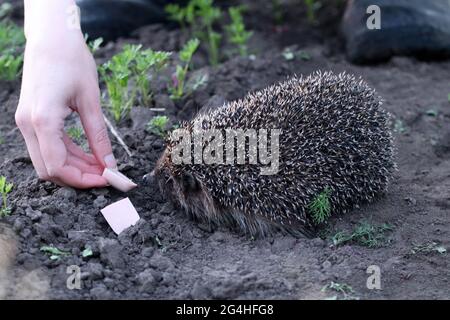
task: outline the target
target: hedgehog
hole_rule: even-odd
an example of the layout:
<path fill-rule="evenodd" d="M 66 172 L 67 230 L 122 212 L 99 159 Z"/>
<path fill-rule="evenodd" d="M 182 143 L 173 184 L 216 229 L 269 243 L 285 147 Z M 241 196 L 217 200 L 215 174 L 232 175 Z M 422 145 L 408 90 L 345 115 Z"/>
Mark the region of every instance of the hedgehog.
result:
<path fill-rule="evenodd" d="M 385 193 L 395 167 L 393 142 L 389 124 L 390 116 L 382 107 L 382 99 L 360 78 L 344 73 L 318 72 L 306 77 L 296 76 L 257 92 L 249 93 L 243 98 L 200 113 L 192 120 L 183 124 L 168 136 L 166 149 L 149 176 L 157 181 L 162 192 L 192 218 L 211 225 L 231 227 L 252 236 L 265 236 L 279 231 L 297 235 L 314 235 L 323 222 L 315 220 L 311 210 L 311 203 L 320 196 L 325 196 L 330 214 L 342 214 L 364 203 L 370 202 Z"/>

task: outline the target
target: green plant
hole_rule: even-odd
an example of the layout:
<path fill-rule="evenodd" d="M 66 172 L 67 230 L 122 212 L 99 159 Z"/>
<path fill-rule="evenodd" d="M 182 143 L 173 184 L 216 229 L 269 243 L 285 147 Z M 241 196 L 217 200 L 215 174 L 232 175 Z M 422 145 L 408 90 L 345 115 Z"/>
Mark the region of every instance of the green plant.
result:
<path fill-rule="evenodd" d="M 437 110 L 433 109 L 430 109 L 428 110 L 424 113 L 428 116 L 433 117 L 437 117 L 438 115 L 439 114 Z"/>
<path fill-rule="evenodd" d="M 182 49 L 179 54 L 179 58 L 183 65 L 177 65 L 175 73 L 172 77 L 172 83 L 169 87 L 169 91 L 171 94 L 171 99 L 176 100 L 182 98 L 185 94 L 185 86 L 187 75 L 192 58 L 199 46 L 200 42 L 198 39 L 192 39 L 186 43 Z"/>
<path fill-rule="evenodd" d="M 12 81 L 16 79 L 19 75 L 22 67 L 23 61 L 23 57 L 24 56 L 20 55 L 16 57 L 10 54 L 6 54 L 8 55 L 4 55 L 0 56 L 0 79 L 8 81 Z"/>
<path fill-rule="evenodd" d="M 93 254 L 92 248 L 88 246 L 89 247 L 85 247 L 85 248 L 82 252 L 82 257 L 85 258 L 91 257 Z"/>
<path fill-rule="evenodd" d="M 219 62 L 220 59 L 219 54 L 219 50 L 220 42 L 222 37 L 220 33 L 216 32 L 213 27 L 215 22 L 221 18 L 222 14 L 221 10 L 213 5 L 214 0 L 190 0 L 186 7 L 181 7 L 178 5 L 167 5 L 166 10 L 169 14 L 169 18 L 180 23 L 181 27 L 185 29 L 187 24 L 190 26 L 192 34 L 207 44 L 209 61 L 212 66 L 216 66 Z"/>
<path fill-rule="evenodd" d="M 359 298 L 355 296 L 355 292 L 351 286 L 347 284 L 343 283 L 339 283 L 331 281 L 331 282 L 323 287 L 321 291 L 324 292 L 329 290 L 339 293 L 337 294 L 342 294 L 344 299 L 347 300 L 354 300 Z M 335 296 L 330 298 L 330 300 L 335 300 L 339 297 Z"/>
<path fill-rule="evenodd" d="M 168 4 L 165 8 L 165 10 L 168 16 L 168 19 L 176 22 L 180 25 L 183 32 L 187 31 L 186 30 L 187 11 L 187 7 L 183 8 L 179 6 L 181 5 L 175 4 Z"/>
<path fill-rule="evenodd" d="M 341 245 L 345 243 L 354 243 L 371 248 L 375 248 L 380 247 L 389 243 L 385 236 L 385 232 L 392 231 L 393 227 L 389 224 L 385 223 L 381 225 L 374 225 L 367 222 L 361 222 L 350 234 L 344 231 L 339 232 L 335 234 L 332 238 L 333 244 L 336 246 Z"/>
<path fill-rule="evenodd" d="M 170 53 L 164 52 L 156 52 L 149 49 L 141 51 L 142 45 L 126 45 L 122 51 L 111 58 L 111 60 L 102 65 L 99 69 L 102 78 L 106 84 L 109 100 L 110 111 L 117 122 L 126 117 L 129 113 L 136 99 L 138 94 L 140 94 L 141 103 L 147 106 L 150 102 L 152 95 L 150 91 L 150 83 L 148 77 L 148 72 L 153 68 L 153 78 L 158 73 L 167 62 Z"/>
<path fill-rule="evenodd" d="M 316 7 L 316 0 L 304 0 L 307 10 L 307 14 L 308 20 L 311 24 L 312 23 L 316 21 L 315 13 Z"/>
<path fill-rule="evenodd" d="M 296 59 L 297 57 L 304 61 L 307 61 L 311 59 L 311 56 L 306 52 L 302 50 L 297 51 L 293 51 L 292 48 L 291 48 L 288 47 L 283 50 L 282 55 L 285 60 L 290 61 Z"/>
<path fill-rule="evenodd" d="M 156 116 L 150 120 L 147 126 L 147 129 L 154 134 L 160 136 L 164 137 L 167 131 L 167 125 L 170 119 L 166 116 Z"/>
<path fill-rule="evenodd" d="M 25 37 L 22 28 L 11 22 L 7 20 L 3 21 L 0 21 L 0 51 L 2 55 L 6 55 L 11 54 L 17 55 L 17 53 L 22 51 L 25 43 Z"/>
<path fill-rule="evenodd" d="M 16 79 L 20 73 L 23 62 L 23 48 L 25 41 L 22 29 L 13 23 L 8 21 L 0 21 L 0 50 L 1 54 L 0 59 L 0 79 L 8 81 L 12 81 Z"/>
<path fill-rule="evenodd" d="M 398 119 L 396 119 L 394 125 L 394 130 L 396 133 L 403 134 L 407 132 L 408 130 L 403 121 L 404 120 Z"/>
<path fill-rule="evenodd" d="M 129 66 L 135 59 L 138 49 L 136 46 L 126 46 L 121 53 L 115 55 L 107 62 L 100 66 L 99 70 L 103 80 L 105 81 L 109 99 L 109 104 L 110 110 L 116 122 L 117 122 L 128 115 L 134 102 L 136 93 L 135 89 L 129 90 L 129 82 L 132 75 Z"/>
<path fill-rule="evenodd" d="M 247 46 L 248 40 L 253 36 L 253 32 L 246 30 L 244 22 L 242 15 L 243 7 L 230 7 L 228 10 L 231 19 L 231 23 L 224 28 L 227 32 L 229 42 L 232 44 L 237 46 L 239 54 L 244 57 L 248 55 L 248 44 Z"/>
<path fill-rule="evenodd" d="M 310 54 L 305 51 L 301 50 L 299 51 L 298 52 L 298 56 L 299 56 L 301 60 L 306 61 L 312 60 L 311 59 L 311 58 Z"/>
<path fill-rule="evenodd" d="M 103 43 L 104 40 L 101 37 L 93 40 L 89 40 L 89 37 L 86 33 L 85 38 L 85 40 L 92 54 L 94 54 L 98 51 L 100 47 Z"/>
<path fill-rule="evenodd" d="M 58 260 L 63 257 L 66 256 L 70 255 L 71 254 L 67 251 L 61 250 L 53 246 L 42 246 L 39 250 L 49 255 L 50 260 Z"/>
<path fill-rule="evenodd" d="M 75 142 L 79 143 L 81 142 L 84 135 L 84 132 L 82 128 L 77 126 L 73 127 L 71 127 L 67 129 L 67 133 L 70 138 L 72 138 Z"/>
<path fill-rule="evenodd" d="M 308 207 L 313 219 L 314 223 L 319 224 L 324 223 L 331 213 L 331 206 L 329 198 L 331 194 L 331 190 L 327 187 L 324 191 L 322 191 L 319 195 L 315 197 Z"/>
<path fill-rule="evenodd" d="M 138 88 L 140 95 L 141 99 L 141 103 L 146 106 L 149 106 L 153 97 L 150 87 L 150 82 L 148 72 L 152 69 L 152 73 L 151 75 L 154 80 L 161 70 L 165 67 L 171 54 L 172 53 L 166 52 L 149 50 L 145 50 L 136 56 L 136 61 L 134 65 L 132 65 L 132 70 L 136 78 L 136 84 Z"/>
<path fill-rule="evenodd" d="M 0 217 L 9 215 L 11 211 L 7 203 L 7 198 L 8 194 L 12 191 L 13 185 L 12 183 L 7 183 L 6 178 L 7 177 L 1 176 L 0 179 L 0 192 L 2 196 L 2 207 L 0 211 Z"/>

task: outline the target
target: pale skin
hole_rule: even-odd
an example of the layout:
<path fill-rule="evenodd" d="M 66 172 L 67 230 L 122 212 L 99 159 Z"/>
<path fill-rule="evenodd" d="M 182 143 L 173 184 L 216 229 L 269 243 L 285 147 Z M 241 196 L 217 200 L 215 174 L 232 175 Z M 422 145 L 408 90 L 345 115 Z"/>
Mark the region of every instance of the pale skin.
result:
<path fill-rule="evenodd" d="M 80 26 L 73 17 L 75 0 L 25 0 L 25 35 L 27 40 L 20 98 L 15 117 L 18 126 L 25 140 L 27 148 L 37 174 L 41 179 L 51 181 L 59 185 L 83 189 L 107 186 L 107 181 L 101 176 L 105 167 L 115 168 L 117 164 L 112 151 L 100 104 L 100 94 L 96 64 L 86 44 Z M 73 111 L 79 115 L 87 137 L 92 154 L 86 153 L 72 141 L 64 131 L 64 121 Z"/>

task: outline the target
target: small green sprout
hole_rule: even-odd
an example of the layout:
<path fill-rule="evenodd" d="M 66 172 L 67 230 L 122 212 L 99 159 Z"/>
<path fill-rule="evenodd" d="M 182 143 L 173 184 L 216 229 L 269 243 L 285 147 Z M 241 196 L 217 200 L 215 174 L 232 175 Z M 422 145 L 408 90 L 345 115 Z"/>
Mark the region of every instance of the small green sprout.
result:
<path fill-rule="evenodd" d="M 191 62 L 193 56 L 199 46 L 200 42 L 198 39 L 192 39 L 187 42 L 180 52 L 179 54 L 179 58 L 183 65 L 177 65 L 175 73 L 172 77 L 172 83 L 169 87 L 169 91 L 173 100 L 177 100 L 182 98 L 185 94 L 185 87 L 187 75 Z"/>
<path fill-rule="evenodd" d="M 171 53 L 163 52 L 156 52 L 150 49 L 142 50 L 142 45 L 126 45 L 121 52 L 112 57 L 112 59 L 104 64 L 99 69 L 100 73 L 106 85 L 109 98 L 109 107 L 114 119 L 118 122 L 124 118 L 127 117 L 139 94 L 142 105 L 149 105 L 152 97 L 150 90 L 150 81 L 148 77 L 148 71 L 153 70 L 152 77 L 156 77 L 157 73 L 165 66 Z"/>
<path fill-rule="evenodd" d="M 309 209 L 311 213 L 314 223 L 319 224 L 324 223 L 331 213 L 331 208 L 330 199 L 331 191 L 328 187 L 312 200 L 311 204 L 310 202 Z"/>
<path fill-rule="evenodd" d="M 448 101 L 449 103 L 450 101 L 450 92 L 447 97 Z"/>
<path fill-rule="evenodd" d="M 187 9 L 181 7 L 177 4 L 168 4 L 165 8 L 165 10 L 168 15 L 168 19 L 176 22 L 180 25 L 183 32 L 187 31 L 186 30 L 186 22 L 185 22 L 187 18 Z"/>
<path fill-rule="evenodd" d="M 316 0 L 304 0 L 307 10 L 307 14 L 308 20 L 310 23 L 314 23 L 316 20 L 315 14 L 316 6 L 317 5 Z"/>
<path fill-rule="evenodd" d="M 219 62 L 220 58 L 219 53 L 219 48 L 222 36 L 214 30 L 214 24 L 221 18 L 222 14 L 221 10 L 213 5 L 213 0 L 190 0 L 186 7 L 181 7 L 177 5 L 170 5 L 166 6 L 166 11 L 169 15 L 170 19 L 178 22 L 184 30 L 188 24 L 191 30 L 191 34 L 200 39 L 207 44 L 209 61 L 212 66 L 216 66 Z"/>
<path fill-rule="evenodd" d="M 189 94 L 193 92 L 206 85 L 209 80 L 209 74 L 207 73 L 201 72 L 197 72 L 191 76 L 189 80 L 186 84 L 186 89 Z"/>
<path fill-rule="evenodd" d="M 150 120 L 147 126 L 148 131 L 152 132 L 154 134 L 159 136 L 164 137 L 167 131 L 167 125 L 170 119 L 166 116 L 156 116 Z"/>
<path fill-rule="evenodd" d="M 141 99 L 141 103 L 146 106 L 150 106 L 153 95 L 150 88 L 150 82 L 148 72 L 152 69 L 152 79 L 155 79 L 159 73 L 166 65 L 171 54 L 171 53 L 159 51 L 145 50 L 136 56 L 136 62 L 132 69 L 136 77 L 136 84 L 139 89 Z"/>
<path fill-rule="evenodd" d="M 0 21 L 0 49 L 1 55 L 5 55 L 10 54 L 17 55 L 18 52 L 23 50 L 25 43 L 25 38 L 24 33 L 22 28 L 11 22 L 7 20 L 3 21 Z"/>
<path fill-rule="evenodd" d="M 91 257 L 93 254 L 93 250 L 92 252 L 91 246 L 90 248 L 89 246 L 85 248 L 82 252 L 82 257 L 85 258 Z"/>
<path fill-rule="evenodd" d="M 103 43 L 104 40 L 101 37 L 94 40 L 90 41 L 88 36 L 86 33 L 85 38 L 85 40 L 92 54 L 95 54 L 100 48 Z"/>
<path fill-rule="evenodd" d="M 67 129 L 67 133 L 70 138 L 72 138 L 75 142 L 79 143 L 81 142 L 84 135 L 84 132 L 82 128 L 77 126 L 73 127 L 71 127 Z"/>
<path fill-rule="evenodd" d="M 288 47 L 283 50 L 282 55 L 285 60 L 289 61 L 299 58 L 304 61 L 307 61 L 311 59 L 311 56 L 306 52 L 302 50 L 297 51 L 293 51 L 292 48 L 291 48 Z"/>
<path fill-rule="evenodd" d="M 427 110 L 425 114 L 428 116 L 433 117 L 437 117 L 438 115 L 438 111 L 434 109 L 430 109 L 428 110 Z"/>
<path fill-rule="evenodd" d="M 394 124 L 394 130 L 396 133 L 403 134 L 407 132 L 408 130 L 403 121 L 404 120 L 398 119 L 397 118 Z"/>
<path fill-rule="evenodd" d="M 8 54 L 9 55 L 4 55 L 0 56 L 0 79 L 2 79 L 8 81 L 12 81 L 16 79 L 19 75 L 20 74 L 23 62 L 23 57 L 24 56 L 20 55 L 16 57 L 12 55 Z"/>
<path fill-rule="evenodd" d="M 7 198 L 8 194 L 12 191 L 13 185 L 12 183 L 7 183 L 6 178 L 7 177 L 1 176 L 0 179 L 0 192 L 2 196 L 2 207 L 0 211 L 0 217 L 8 216 L 11 212 L 11 210 L 8 206 L 7 202 Z"/>
<path fill-rule="evenodd" d="M 299 56 L 301 60 L 306 61 L 312 60 L 311 59 L 311 58 L 310 54 L 305 51 L 301 50 L 299 51 L 298 52 L 298 56 Z"/>
<path fill-rule="evenodd" d="M 383 246 L 389 243 L 389 240 L 386 239 L 385 232 L 392 231 L 393 227 L 389 224 L 385 223 L 381 225 L 374 225 L 367 222 L 362 222 L 354 229 L 352 233 L 348 234 L 347 232 L 343 231 L 336 233 L 332 238 L 333 245 L 336 246 L 341 245 L 347 243 L 354 243 L 371 248 L 378 248 Z"/>
<path fill-rule="evenodd" d="M 228 11 L 231 19 L 231 23 L 225 27 L 228 35 L 228 39 L 230 43 L 237 46 L 239 54 L 244 57 L 248 56 L 248 40 L 252 37 L 253 33 L 246 30 L 242 15 L 243 7 L 230 7 Z"/>
<path fill-rule="evenodd" d="M 344 299 L 347 300 L 354 300 L 359 298 L 355 296 L 355 292 L 351 286 L 347 284 L 343 283 L 338 283 L 331 281 L 331 282 L 323 287 L 321 291 L 324 292 L 329 290 L 339 293 L 337 294 L 342 294 Z M 338 296 L 333 296 L 333 297 L 328 300 L 337 300 Z"/>
<path fill-rule="evenodd" d="M 208 44 L 208 49 L 210 64 L 214 66 L 218 65 L 219 61 L 219 47 L 222 36 L 218 33 L 213 30 L 213 25 L 216 21 L 220 19 L 222 14 L 219 8 L 213 6 L 213 0 L 191 0 L 196 8 L 197 15 L 200 19 L 200 26 L 199 30 L 206 30 L 206 32 L 202 31 L 199 31 L 199 37 Z"/>
<path fill-rule="evenodd" d="M 135 89 L 129 90 L 129 82 L 132 76 L 131 71 L 129 67 L 135 60 L 137 52 L 141 47 L 131 46 L 126 46 L 121 53 L 117 54 L 111 58 L 111 60 L 103 64 L 99 69 L 101 75 L 106 85 L 109 98 L 109 104 L 110 110 L 116 122 L 118 122 L 129 114 L 130 111 L 135 99 L 136 93 Z"/>
<path fill-rule="evenodd" d="M 70 255 L 71 254 L 67 251 L 61 250 L 53 246 L 42 246 L 39 250 L 49 255 L 50 260 L 54 260 L 52 261 L 58 260 L 63 257 Z"/>
<path fill-rule="evenodd" d="M 285 48 L 282 53 L 283 58 L 288 61 L 294 60 L 295 58 L 295 53 L 289 48 Z"/>
<path fill-rule="evenodd" d="M 25 41 L 23 29 L 11 22 L 7 21 L 0 21 L 0 53 L 1 51 L 0 60 L 0 79 L 8 81 L 14 81 L 20 74 L 23 62 L 23 49 Z"/>

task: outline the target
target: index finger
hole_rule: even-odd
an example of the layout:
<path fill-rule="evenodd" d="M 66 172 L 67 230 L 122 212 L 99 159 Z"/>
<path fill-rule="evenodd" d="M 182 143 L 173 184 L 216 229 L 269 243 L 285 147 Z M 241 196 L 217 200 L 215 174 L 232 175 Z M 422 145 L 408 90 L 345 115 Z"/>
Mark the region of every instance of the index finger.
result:
<path fill-rule="evenodd" d="M 69 164 L 68 161 L 68 152 L 65 144 L 63 140 L 63 131 L 58 128 L 60 127 L 50 123 L 45 124 L 40 122 L 34 123 L 36 135 L 38 139 L 42 158 L 48 174 L 51 180 L 58 179 L 65 184 L 77 188 L 84 189 L 98 187 L 103 187 L 107 185 L 107 181 L 102 176 L 95 174 L 83 172 L 78 168 Z"/>

